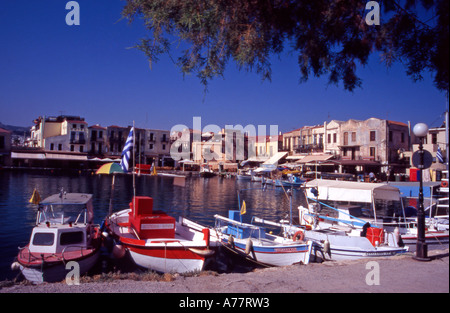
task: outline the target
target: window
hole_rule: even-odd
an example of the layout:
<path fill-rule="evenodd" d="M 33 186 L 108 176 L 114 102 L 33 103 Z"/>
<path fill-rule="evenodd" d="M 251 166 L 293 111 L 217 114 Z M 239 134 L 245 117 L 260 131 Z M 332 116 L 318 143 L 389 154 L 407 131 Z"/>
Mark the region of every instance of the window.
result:
<path fill-rule="evenodd" d="M 52 233 L 35 233 L 34 237 L 33 238 L 33 245 L 40 246 L 52 246 L 54 242 L 54 234 Z"/>
<path fill-rule="evenodd" d="M 164 143 L 162 146 L 163 151 L 164 150 L 166 149 L 166 145 Z"/>
<path fill-rule="evenodd" d="M 356 142 L 356 132 L 352 132 L 352 142 Z"/>
<path fill-rule="evenodd" d="M 348 145 L 348 132 L 344 132 L 344 136 L 343 141 L 344 139 L 344 145 Z"/>
<path fill-rule="evenodd" d="M 370 155 L 371 157 L 375 157 L 376 152 L 376 148 L 374 147 L 370 147 Z"/>
<path fill-rule="evenodd" d="M 5 147 L 5 138 L 4 136 L 0 136 L 0 149 L 4 149 Z"/>
<path fill-rule="evenodd" d="M 433 133 L 432 132 L 431 137 L 432 144 L 437 144 L 437 133 Z"/>
<path fill-rule="evenodd" d="M 71 245 L 83 243 L 84 235 L 83 237 L 83 232 L 79 231 L 75 231 L 77 232 L 67 232 L 61 233 L 60 240 L 60 245 Z"/>
<path fill-rule="evenodd" d="M 50 150 L 54 150 L 54 143 L 51 143 L 50 146 Z"/>
<path fill-rule="evenodd" d="M 328 134 L 328 143 L 331 143 L 331 134 Z"/>
<path fill-rule="evenodd" d="M 153 144 L 149 144 L 149 149 L 153 149 Z"/>
<path fill-rule="evenodd" d="M 58 144 L 58 151 L 62 151 L 62 144 Z"/>
<path fill-rule="evenodd" d="M 79 152 L 84 152 L 83 149 L 84 151 L 84 146 L 80 146 L 79 148 Z"/>
<path fill-rule="evenodd" d="M 405 141 L 405 134 L 403 133 L 401 133 L 401 142 L 404 143 Z"/>
<path fill-rule="evenodd" d="M 74 145 L 71 145 L 70 147 L 70 151 L 74 151 Z"/>
<path fill-rule="evenodd" d="M 370 131 L 370 141 L 376 141 L 376 131 Z"/>
<path fill-rule="evenodd" d="M 334 133 L 333 136 L 333 142 L 336 143 L 337 141 L 337 133 Z"/>

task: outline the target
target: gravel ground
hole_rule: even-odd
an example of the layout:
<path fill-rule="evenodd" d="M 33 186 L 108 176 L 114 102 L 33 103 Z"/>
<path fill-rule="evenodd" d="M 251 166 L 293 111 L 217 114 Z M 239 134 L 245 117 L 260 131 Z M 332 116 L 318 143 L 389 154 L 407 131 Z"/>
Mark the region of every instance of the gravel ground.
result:
<path fill-rule="evenodd" d="M 239 273 L 219 274 L 212 272 L 208 272 L 195 276 L 187 277 L 180 275 L 167 275 L 160 277 L 159 281 L 151 280 L 147 281 L 127 279 L 117 279 L 111 278 L 100 282 L 90 278 L 87 282 L 81 281 L 79 285 L 68 285 L 64 283 L 58 283 L 35 285 L 21 283 L 10 286 L 5 285 L 0 289 L 0 293 L 223 293 L 362 293 L 449 293 L 449 249 L 429 251 L 429 255 L 433 259 L 429 262 L 420 262 L 413 259 L 411 253 L 395 257 L 347 261 L 330 261 L 322 263 L 311 263 L 307 265 L 296 265 L 284 267 L 259 269 L 246 273 Z"/>

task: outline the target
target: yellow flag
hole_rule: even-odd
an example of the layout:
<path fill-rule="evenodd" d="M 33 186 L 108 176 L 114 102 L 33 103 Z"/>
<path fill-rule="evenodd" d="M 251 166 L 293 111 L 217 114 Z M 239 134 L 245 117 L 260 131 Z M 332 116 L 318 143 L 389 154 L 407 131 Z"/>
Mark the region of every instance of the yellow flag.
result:
<path fill-rule="evenodd" d="M 244 200 L 241 207 L 240 213 L 241 215 L 246 214 L 246 205 L 245 200 Z"/>
<path fill-rule="evenodd" d="M 38 192 L 35 187 L 32 196 L 29 201 L 29 203 L 35 204 L 39 204 L 41 200 L 40 196 Z"/>

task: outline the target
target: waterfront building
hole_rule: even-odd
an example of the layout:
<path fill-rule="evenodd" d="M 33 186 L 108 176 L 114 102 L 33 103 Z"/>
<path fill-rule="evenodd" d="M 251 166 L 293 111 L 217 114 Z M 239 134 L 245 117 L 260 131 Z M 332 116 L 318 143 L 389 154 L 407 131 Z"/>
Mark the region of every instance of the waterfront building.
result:
<path fill-rule="evenodd" d="M 88 145 L 89 149 L 88 151 L 89 155 L 97 157 L 102 158 L 106 152 L 107 148 L 106 142 L 107 134 L 107 128 L 96 124 L 97 125 L 89 126 L 88 129 Z"/>
<path fill-rule="evenodd" d="M 149 129 L 145 129 L 143 149 L 144 157 L 146 164 L 154 164 L 159 167 L 161 167 L 173 165 L 173 162 L 170 156 L 170 149 L 171 145 L 170 136 L 170 131 L 166 130 Z"/>
<path fill-rule="evenodd" d="M 63 115 L 55 117 L 40 117 L 33 121 L 35 124 L 31 132 L 31 147 L 41 148 L 45 151 L 74 152 L 84 153 L 87 151 L 86 146 L 88 134 L 87 123 L 83 120 L 85 119 L 78 116 L 70 116 Z"/>
<path fill-rule="evenodd" d="M 10 166 L 11 164 L 11 144 L 12 138 L 11 140 L 12 133 L 11 131 L 0 128 L 0 167 L 3 166 Z"/>

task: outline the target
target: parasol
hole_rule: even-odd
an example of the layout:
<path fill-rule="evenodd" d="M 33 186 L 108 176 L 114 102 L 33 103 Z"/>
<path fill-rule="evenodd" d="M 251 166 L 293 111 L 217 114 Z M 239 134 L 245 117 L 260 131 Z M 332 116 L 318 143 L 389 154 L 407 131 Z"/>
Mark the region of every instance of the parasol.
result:
<path fill-rule="evenodd" d="M 111 192 L 109 210 L 109 217 L 112 213 L 112 208 L 113 206 L 112 201 L 114 192 L 115 176 L 116 173 L 124 173 L 124 172 L 120 164 L 112 162 L 102 165 L 96 172 L 96 174 L 113 174 L 113 177 L 111 187 Z"/>
<path fill-rule="evenodd" d="M 120 173 L 124 173 L 123 169 L 121 168 L 120 164 L 112 162 L 102 165 L 96 172 L 96 174 L 111 174 Z"/>

